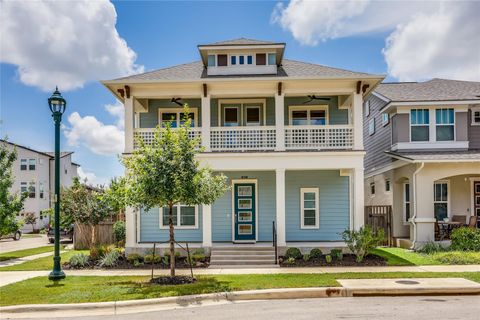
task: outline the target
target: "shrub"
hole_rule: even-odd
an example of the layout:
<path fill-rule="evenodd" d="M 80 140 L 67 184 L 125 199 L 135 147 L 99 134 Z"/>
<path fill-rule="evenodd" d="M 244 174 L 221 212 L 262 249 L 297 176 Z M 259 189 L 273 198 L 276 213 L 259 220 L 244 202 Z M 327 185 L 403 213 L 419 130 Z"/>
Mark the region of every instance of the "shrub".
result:
<path fill-rule="evenodd" d="M 190 255 L 191 263 L 193 264 L 197 262 L 201 262 L 206 260 L 206 258 L 205 254 L 201 253 L 194 253 Z"/>
<path fill-rule="evenodd" d="M 475 229 L 464 227 L 454 229 L 451 235 L 451 239 L 452 243 L 451 248 L 455 250 L 470 251 L 480 251 L 480 229 Z"/>
<path fill-rule="evenodd" d="M 143 258 L 140 254 L 134 253 L 132 253 L 127 256 L 127 261 L 133 264 L 136 262 L 134 261 L 140 262 L 144 259 Z"/>
<path fill-rule="evenodd" d="M 290 258 L 297 259 L 301 259 L 303 256 L 301 252 L 298 248 L 292 247 L 293 248 L 288 248 L 285 254 L 285 258 L 289 259 Z"/>
<path fill-rule="evenodd" d="M 438 261 L 444 264 L 480 264 L 480 252 L 467 252 L 455 251 L 453 252 L 439 252 L 432 255 L 433 259 Z"/>
<path fill-rule="evenodd" d="M 70 266 L 73 268 L 83 268 L 88 265 L 89 261 L 89 256 L 82 253 L 78 253 L 70 257 L 69 262 Z"/>
<path fill-rule="evenodd" d="M 303 255 L 303 259 L 306 263 L 307 262 L 309 261 L 311 257 L 310 258 L 310 254 L 305 254 Z"/>
<path fill-rule="evenodd" d="M 125 239 L 125 222 L 123 221 L 116 221 L 113 226 L 113 231 L 116 243 L 117 242 L 124 241 Z"/>
<path fill-rule="evenodd" d="M 161 256 L 159 255 L 155 255 L 149 254 L 144 256 L 144 262 L 147 264 L 151 264 L 153 260 L 153 263 L 159 263 L 161 260 Z"/>
<path fill-rule="evenodd" d="M 380 228 L 378 232 L 374 232 L 371 227 L 367 225 L 361 228 L 358 231 L 354 230 L 346 230 L 342 233 L 342 237 L 345 242 L 350 250 L 356 257 L 356 262 L 362 262 L 365 257 L 376 247 L 384 240 L 384 230 Z"/>
<path fill-rule="evenodd" d="M 332 249 L 330 253 L 330 254 L 332 257 L 334 259 L 338 261 L 342 261 L 343 259 L 343 254 L 342 249 Z"/>
<path fill-rule="evenodd" d="M 424 246 L 417 250 L 417 252 L 425 254 L 433 254 L 439 252 L 447 250 L 439 244 L 436 243 L 432 241 L 429 242 L 427 242 Z"/>
<path fill-rule="evenodd" d="M 325 256 L 325 259 L 327 263 L 331 263 L 332 261 L 332 256 L 329 254 Z"/>
<path fill-rule="evenodd" d="M 285 261 L 286 264 L 291 265 L 295 264 L 296 260 L 294 259 L 296 258 L 290 257 Z"/>
<path fill-rule="evenodd" d="M 323 254 L 321 250 L 318 248 L 313 248 L 312 250 L 311 248 L 310 254 L 310 258 L 315 259 L 319 259 L 321 258 Z"/>
<path fill-rule="evenodd" d="M 102 246 L 94 246 L 90 248 L 90 256 L 93 260 L 97 260 L 104 256 L 106 252 L 105 253 L 105 248 Z"/>
<path fill-rule="evenodd" d="M 175 258 L 179 258 L 181 254 L 180 253 L 179 251 L 175 251 Z M 169 251 L 165 251 L 164 256 L 168 256 L 170 259 L 170 253 Z"/>
<path fill-rule="evenodd" d="M 104 254 L 100 260 L 99 266 L 102 267 L 112 267 L 116 265 L 117 264 L 121 254 L 120 253 L 118 250 L 113 250 L 109 252 Z"/>
<path fill-rule="evenodd" d="M 138 267 L 144 265 L 144 263 L 137 260 L 135 260 L 134 262 L 133 260 L 133 265 L 134 267 Z"/>

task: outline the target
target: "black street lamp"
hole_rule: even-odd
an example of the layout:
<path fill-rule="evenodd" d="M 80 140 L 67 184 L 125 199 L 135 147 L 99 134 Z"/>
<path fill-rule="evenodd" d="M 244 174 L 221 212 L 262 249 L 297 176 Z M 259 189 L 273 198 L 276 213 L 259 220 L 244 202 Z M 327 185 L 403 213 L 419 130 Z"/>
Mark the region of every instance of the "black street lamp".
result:
<path fill-rule="evenodd" d="M 54 218 L 55 228 L 54 257 L 53 259 L 54 263 L 52 272 L 49 275 L 49 279 L 53 281 L 58 281 L 65 278 L 65 273 L 61 270 L 60 245 L 60 125 L 62 116 L 66 108 L 66 102 L 56 86 L 56 89 L 48 100 L 49 107 L 52 113 L 55 125 L 55 185 L 54 189 L 55 193 L 54 198 L 55 203 Z"/>

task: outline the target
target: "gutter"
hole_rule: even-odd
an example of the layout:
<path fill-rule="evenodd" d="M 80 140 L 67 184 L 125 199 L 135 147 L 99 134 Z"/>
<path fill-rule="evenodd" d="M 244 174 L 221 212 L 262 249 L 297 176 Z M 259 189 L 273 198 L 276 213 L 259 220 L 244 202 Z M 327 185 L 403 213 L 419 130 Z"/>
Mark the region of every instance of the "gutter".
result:
<path fill-rule="evenodd" d="M 416 192 L 417 190 L 416 185 L 417 179 L 417 175 L 424 167 L 425 163 L 423 161 L 413 174 L 412 180 L 412 188 L 413 204 L 414 204 L 413 208 L 414 213 L 410 220 L 413 226 L 413 240 L 411 249 L 414 250 L 417 239 L 417 226 L 415 221 L 417 216 L 417 199 Z"/>

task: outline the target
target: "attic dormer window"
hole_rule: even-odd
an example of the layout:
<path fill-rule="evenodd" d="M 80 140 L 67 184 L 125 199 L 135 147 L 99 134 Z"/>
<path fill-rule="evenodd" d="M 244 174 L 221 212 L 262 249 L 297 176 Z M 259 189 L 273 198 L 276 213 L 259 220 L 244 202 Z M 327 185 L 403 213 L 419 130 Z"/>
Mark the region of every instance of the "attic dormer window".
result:
<path fill-rule="evenodd" d="M 236 60 L 237 57 L 233 55 L 231 57 L 231 65 L 236 65 L 237 59 Z"/>
<path fill-rule="evenodd" d="M 256 54 L 256 65 L 266 65 L 266 54 L 264 53 L 260 54 Z"/>
<path fill-rule="evenodd" d="M 215 65 L 215 55 L 208 55 L 208 66 L 210 67 L 214 67 Z"/>
<path fill-rule="evenodd" d="M 276 65 L 276 54 L 274 53 L 269 53 L 268 56 L 268 64 L 271 65 Z"/>
<path fill-rule="evenodd" d="M 227 66 L 228 62 L 228 59 L 226 54 L 220 54 L 218 55 L 217 56 L 217 64 L 218 62 L 217 66 Z"/>

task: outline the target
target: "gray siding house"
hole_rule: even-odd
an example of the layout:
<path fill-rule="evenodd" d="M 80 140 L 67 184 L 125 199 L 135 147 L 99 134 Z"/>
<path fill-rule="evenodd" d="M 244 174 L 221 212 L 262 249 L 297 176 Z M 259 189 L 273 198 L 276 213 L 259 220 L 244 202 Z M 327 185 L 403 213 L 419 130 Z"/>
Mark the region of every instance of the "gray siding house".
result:
<path fill-rule="evenodd" d="M 433 79 L 425 82 L 393 83 L 382 83 L 370 94 L 364 103 L 364 141 L 367 154 L 365 158 L 365 205 L 391 205 L 393 210 L 393 237 L 404 241 L 396 241 L 407 246 L 420 246 L 424 243 L 436 240 L 435 236 L 442 224 L 457 221 L 465 225 L 480 217 L 480 82 L 474 82 L 438 79 Z"/>

